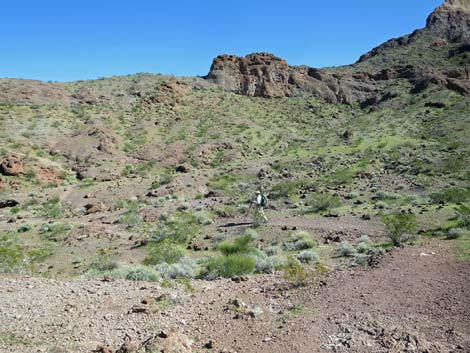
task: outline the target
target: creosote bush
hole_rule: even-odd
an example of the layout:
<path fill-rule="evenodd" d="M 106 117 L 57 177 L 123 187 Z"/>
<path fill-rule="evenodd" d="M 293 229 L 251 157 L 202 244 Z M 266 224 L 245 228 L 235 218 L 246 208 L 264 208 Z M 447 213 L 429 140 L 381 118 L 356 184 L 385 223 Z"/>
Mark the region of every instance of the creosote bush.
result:
<path fill-rule="evenodd" d="M 229 255 L 242 253 L 244 254 L 253 253 L 255 249 L 251 243 L 254 240 L 252 234 L 244 234 L 234 239 L 233 242 L 227 241 L 222 242 L 219 246 L 219 249 L 222 254 L 227 256 Z"/>
<path fill-rule="evenodd" d="M 214 258 L 209 261 L 206 266 L 207 273 L 206 277 L 210 278 L 213 277 L 225 277 L 230 278 L 235 276 L 253 273 L 255 269 L 256 263 L 256 259 L 252 256 L 244 254 L 231 254 L 231 255 Z"/>
<path fill-rule="evenodd" d="M 145 265 L 156 265 L 162 263 L 172 264 L 180 261 L 185 255 L 185 251 L 182 246 L 173 243 L 166 239 L 165 241 L 154 243 L 149 246 L 148 251 L 148 255 L 144 261 Z"/>
<path fill-rule="evenodd" d="M 310 205 L 309 211 L 315 213 L 327 211 L 340 206 L 341 202 L 339 198 L 335 196 L 324 193 L 317 193 L 312 195 L 308 203 L 309 207 Z"/>
<path fill-rule="evenodd" d="M 382 216 L 382 220 L 386 227 L 387 235 L 391 240 L 396 247 L 408 241 L 413 239 L 415 236 L 415 232 L 418 227 L 415 214 L 406 212 L 397 212 Z"/>

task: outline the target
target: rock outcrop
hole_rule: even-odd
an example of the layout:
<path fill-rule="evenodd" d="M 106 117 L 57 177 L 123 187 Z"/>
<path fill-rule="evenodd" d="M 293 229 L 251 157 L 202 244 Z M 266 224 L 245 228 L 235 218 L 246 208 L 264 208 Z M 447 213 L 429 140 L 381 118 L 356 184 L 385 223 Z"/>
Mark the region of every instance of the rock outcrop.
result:
<path fill-rule="evenodd" d="M 428 17 L 425 31 L 432 34 L 446 39 L 451 42 L 465 42 L 470 40 L 470 0 L 446 0 L 444 4 L 439 7 Z"/>
<path fill-rule="evenodd" d="M 223 55 L 216 57 L 206 78 L 225 90 L 245 95 L 271 98 L 305 96 L 316 96 L 332 103 L 349 103 L 366 98 L 375 91 L 375 87 L 370 84 L 351 79 L 331 75 L 321 70 L 305 66 L 291 66 L 284 60 L 269 53 L 255 53 L 242 57 L 231 55 Z"/>
<path fill-rule="evenodd" d="M 214 59 L 206 79 L 225 90 L 244 95 L 272 98 L 285 97 L 314 96 L 331 103 L 344 103 L 363 102 L 369 100 L 380 100 L 380 82 L 385 80 L 406 79 L 415 86 L 416 92 L 434 83 L 443 88 L 453 90 L 465 95 L 470 94 L 470 88 L 468 68 L 465 68 L 464 58 L 470 47 L 470 0 L 446 0 L 444 4 L 436 9 L 428 18 L 426 27 L 403 37 L 389 40 L 360 57 L 359 63 L 381 54 L 385 64 L 366 66 L 355 65 L 349 70 L 324 70 L 303 66 L 291 66 L 284 60 L 268 53 L 256 53 L 241 57 L 233 55 L 221 55 Z M 426 34 L 430 51 L 445 48 L 441 52 L 443 63 L 438 67 L 432 67 L 432 62 L 421 63 L 417 60 L 411 65 L 403 65 L 407 58 L 409 52 L 403 51 L 393 52 L 400 47 L 412 51 L 423 50 L 419 47 L 408 46 Z M 447 69 L 447 59 L 460 54 L 461 58 L 454 62 L 453 70 Z M 455 66 L 458 60 L 463 60 L 460 66 Z"/>
<path fill-rule="evenodd" d="M 426 27 L 415 31 L 411 34 L 397 38 L 391 39 L 361 56 L 358 62 L 363 62 L 377 55 L 392 49 L 410 44 L 417 40 L 420 36 L 429 35 L 437 37 L 435 42 L 431 43 L 431 46 L 446 46 L 447 42 L 467 44 L 470 40 L 470 0 L 447 0 L 439 7 L 428 16 L 426 23 Z"/>

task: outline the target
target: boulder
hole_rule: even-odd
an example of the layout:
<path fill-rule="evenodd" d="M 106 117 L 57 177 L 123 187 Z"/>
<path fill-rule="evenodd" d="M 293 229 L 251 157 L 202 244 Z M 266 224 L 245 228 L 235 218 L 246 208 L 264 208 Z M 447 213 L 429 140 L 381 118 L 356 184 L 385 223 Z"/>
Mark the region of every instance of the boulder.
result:
<path fill-rule="evenodd" d="M 6 176 L 18 176 L 24 173 L 24 166 L 23 162 L 19 156 L 15 155 L 10 155 L 2 160 L 0 163 L 0 174 L 2 174 Z"/>

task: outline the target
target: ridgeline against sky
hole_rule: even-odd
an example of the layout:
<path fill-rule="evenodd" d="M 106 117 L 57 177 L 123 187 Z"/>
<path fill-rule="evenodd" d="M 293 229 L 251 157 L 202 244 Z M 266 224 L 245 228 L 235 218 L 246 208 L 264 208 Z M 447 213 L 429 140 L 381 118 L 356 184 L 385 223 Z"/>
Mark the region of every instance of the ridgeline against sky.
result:
<path fill-rule="evenodd" d="M 183 1 L 168 3 L 149 1 L 84 1 L 73 3 L 53 0 L 45 2 L 27 0 L 20 2 L 10 2 L 3 5 L 0 27 L 0 77 L 19 77 L 36 79 L 65 81 L 139 72 L 156 72 L 180 75 L 205 75 L 212 57 L 225 53 L 241 55 L 262 51 L 275 53 L 294 65 L 304 64 L 315 67 L 343 65 L 355 62 L 364 52 L 392 37 L 397 37 L 424 26 L 426 16 L 443 1 L 404 0 L 381 2 L 370 0 L 355 1 L 316 2 L 298 0 L 287 3 L 276 1 L 249 1 L 227 2 L 203 1 L 199 2 Z"/>

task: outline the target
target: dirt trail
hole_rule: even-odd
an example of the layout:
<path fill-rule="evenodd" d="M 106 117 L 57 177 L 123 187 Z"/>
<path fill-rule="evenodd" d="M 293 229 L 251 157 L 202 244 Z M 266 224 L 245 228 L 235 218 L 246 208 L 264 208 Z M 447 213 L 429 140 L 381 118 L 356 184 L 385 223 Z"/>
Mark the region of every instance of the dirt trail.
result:
<path fill-rule="evenodd" d="M 470 267 L 468 262 L 458 262 L 449 244 L 441 241 L 433 241 L 424 245 L 407 247 L 385 254 L 377 268 L 348 268 L 330 273 L 309 286 L 296 288 L 287 285 L 279 274 L 252 276 L 238 282 L 227 279 L 210 282 L 193 280 L 194 292 L 187 292 L 181 287 L 174 289 L 163 288 L 157 284 L 122 281 L 103 282 L 94 280 L 70 281 L 70 282 L 20 276 L 0 275 L 0 352 L 76 352 L 88 352 L 104 341 L 118 348 L 127 334 L 137 343 L 163 330 L 177 330 L 194 340 L 193 351 L 202 352 L 276 353 L 301 352 L 470 352 Z M 155 304 L 154 298 L 162 298 L 160 303 Z"/>
<path fill-rule="evenodd" d="M 204 306 L 193 327 L 195 332 L 201 332 L 198 336 L 213 339 L 219 351 L 242 352 L 323 352 L 334 351 L 357 352 L 395 352 L 410 351 L 449 352 L 470 352 L 470 299 L 468 295 L 470 288 L 470 267 L 468 262 L 456 262 L 452 249 L 434 242 L 427 245 L 408 247 L 384 256 L 380 267 L 372 269 L 347 269 L 330 274 L 321 285 L 291 291 L 283 290 L 278 281 L 266 281 L 262 278 L 239 284 L 229 284 L 222 292 L 202 293 L 199 299 L 206 302 L 217 301 L 214 305 Z M 236 310 L 228 304 L 236 298 L 246 301 L 248 306 L 259 305 L 265 312 L 258 318 L 243 317 L 236 319 Z"/>

